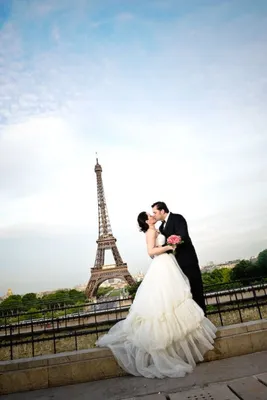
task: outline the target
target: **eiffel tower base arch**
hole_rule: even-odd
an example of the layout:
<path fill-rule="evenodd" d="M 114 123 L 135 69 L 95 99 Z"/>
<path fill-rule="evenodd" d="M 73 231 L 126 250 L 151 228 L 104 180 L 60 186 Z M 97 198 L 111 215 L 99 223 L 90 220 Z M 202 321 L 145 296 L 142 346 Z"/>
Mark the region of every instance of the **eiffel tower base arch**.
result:
<path fill-rule="evenodd" d="M 85 293 L 89 299 L 95 297 L 98 289 L 101 284 L 105 281 L 111 279 L 121 279 L 125 281 L 129 285 L 135 284 L 135 281 L 131 275 L 128 270 L 127 264 L 125 262 L 121 265 L 108 268 L 91 268 L 91 276 L 86 288 Z"/>

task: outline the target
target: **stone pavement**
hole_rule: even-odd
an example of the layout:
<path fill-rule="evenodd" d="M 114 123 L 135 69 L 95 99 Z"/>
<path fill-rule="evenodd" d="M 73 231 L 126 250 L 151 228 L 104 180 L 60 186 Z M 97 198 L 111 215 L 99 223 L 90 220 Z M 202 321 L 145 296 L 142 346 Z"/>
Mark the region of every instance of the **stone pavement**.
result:
<path fill-rule="evenodd" d="M 60 387 L 44 389 L 30 392 L 0 396 L 0 400 L 107 400 L 210 400 L 267 400 L 267 351 L 215 361 L 203 363 L 197 366 L 193 373 L 183 378 L 175 379 L 147 379 L 128 376 L 124 377 Z"/>

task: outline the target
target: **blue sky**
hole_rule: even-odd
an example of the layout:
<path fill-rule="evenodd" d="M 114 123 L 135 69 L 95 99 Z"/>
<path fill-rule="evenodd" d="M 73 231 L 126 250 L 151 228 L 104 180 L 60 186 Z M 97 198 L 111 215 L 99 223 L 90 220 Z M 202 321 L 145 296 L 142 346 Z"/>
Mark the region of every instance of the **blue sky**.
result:
<path fill-rule="evenodd" d="M 267 2 L 258 0 L 254 2 L 244 0 L 218 1 L 117 1 L 61 0 L 53 1 L 25 0 L 0 1 L 0 277 L 0 296 L 10 287 L 17 293 L 73 286 L 87 281 L 95 258 L 97 229 L 96 184 L 94 170 L 96 150 L 99 154 L 112 226 L 122 255 L 132 273 L 147 269 L 149 264 L 143 236 L 136 229 L 136 216 L 142 209 L 150 211 L 150 204 L 159 199 L 165 200 L 172 211 L 185 215 L 202 266 L 211 259 L 215 262 L 254 255 L 267 247 L 266 181 L 267 175 L 266 147 L 267 59 Z"/>

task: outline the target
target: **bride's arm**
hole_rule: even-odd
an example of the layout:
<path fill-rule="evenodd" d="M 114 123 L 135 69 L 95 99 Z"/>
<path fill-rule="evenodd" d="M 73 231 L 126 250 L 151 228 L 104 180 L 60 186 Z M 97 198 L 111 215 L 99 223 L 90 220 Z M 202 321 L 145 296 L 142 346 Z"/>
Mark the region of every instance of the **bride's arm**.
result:
<path fill-rule="evenodd" d="M 156 232 L 150 229 L 146 232 L 146 236 L 147 250 L 150 257 L 157 255 L 159 255 L 165 253 L 170 250 L 173 250 L 173 247 L 169 245 L 162 247 L 156 247 Z"/>

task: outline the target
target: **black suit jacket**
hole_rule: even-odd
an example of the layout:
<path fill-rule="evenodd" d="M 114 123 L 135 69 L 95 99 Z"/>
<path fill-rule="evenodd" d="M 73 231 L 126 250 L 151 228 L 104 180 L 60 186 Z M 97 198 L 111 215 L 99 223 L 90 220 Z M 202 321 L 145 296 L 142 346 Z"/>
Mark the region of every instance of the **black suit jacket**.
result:
<path fill-rule="evenodd" d="M 181 268 L 185 274 L 189 277 L 193 277 L 197 271 L 197 276 L 200 271 L 199 266 L 197 255 L 188 232 L 187 222 L 183 216 L 179 214 L 170 213 L 168 220 L 164 228 L 160 227 L 160 232 L 167 238 L 172 235 L 180 235 L 184 243 L 177 246 L 175 256 L 178 263 Z"/>

